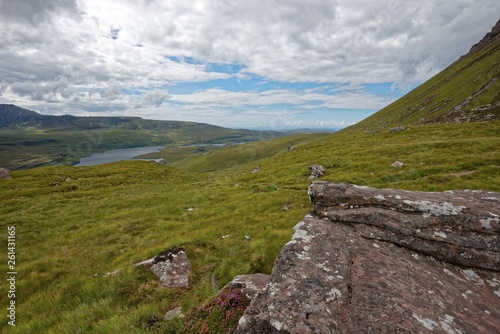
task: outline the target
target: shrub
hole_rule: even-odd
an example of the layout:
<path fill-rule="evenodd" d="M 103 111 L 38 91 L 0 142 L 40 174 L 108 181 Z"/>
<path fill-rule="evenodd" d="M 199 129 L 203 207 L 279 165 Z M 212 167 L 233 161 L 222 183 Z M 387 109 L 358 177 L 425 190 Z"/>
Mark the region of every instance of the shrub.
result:
<path fill-rule="evenodd" d="M 239 320 L 250 303 L 250 299 L 239 289 L 229 289 L 224 291 L 215 298 L 211 300 L 199 308 L 195 309 L 189 313 L 186 319 L 182 333 L 210 334 L 217 333 L 223 334 L 228 333 L 232 333 L 236 330 Z"/>

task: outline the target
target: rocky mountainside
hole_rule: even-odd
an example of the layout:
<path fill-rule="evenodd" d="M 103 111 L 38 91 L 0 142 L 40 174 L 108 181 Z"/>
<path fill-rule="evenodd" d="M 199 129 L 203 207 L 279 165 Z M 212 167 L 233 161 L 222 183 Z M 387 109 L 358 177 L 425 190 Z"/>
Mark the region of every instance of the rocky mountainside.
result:
<path fill-rule="evenodd" d="M 486 34 L 481 41 L 477 43 L 471 47 L 470 53 L 477 51 L 483 47 L 488 45 L 488 44 L 492 43 L 492 41 L 496 39 L 497 41 L 500 37 L 500 20 L 499 20 L 489 33 Z"/>
<path fill-rule="evenodd" d="M 463 56 L 444 70 L 398 100 L 373 115 L 351 127 L 346 131 L 375 131 L 400 126 L 404 127 L 429 124 L 467 122 L 495 120 L 500 119 L 500 19 L 493 29 L 478 43 L 472 47 L 470 52 Z"/>
<path fill-rule="evenodd" d="M 307 215 L 294 229 L 295 233 L 292 239 L 282 250 L 274 266 L 269 283 L 257 295 L 240 320 L 237 333 L 431 333 L 499 333 L 500 326 L 500 193 L 481 191 L 452 191 L 440 193 L 413 192 L 387 189 L 382 190 L 346 184 L 320 181 L 309 186 L 309 195 L 315 210 L 312 215 Z"/>

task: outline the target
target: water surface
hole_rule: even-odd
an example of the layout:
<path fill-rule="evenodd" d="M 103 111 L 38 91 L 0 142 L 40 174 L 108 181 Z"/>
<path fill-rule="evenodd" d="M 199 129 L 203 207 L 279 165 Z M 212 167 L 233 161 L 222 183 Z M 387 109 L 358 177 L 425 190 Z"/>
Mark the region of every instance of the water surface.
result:
<path fill-rule="evenodd" d="M 142 147 L 122 149 L 116 149 L 100 153 L 96 153 L 91 155 L 87 157 L 82 158 L 76 166 L 90 166 L 113 162 L 125 160 L 131 160 L 135 157 L 141 155 L 159 151 L 166 146 L 148 146 L 146 147 Z"/>

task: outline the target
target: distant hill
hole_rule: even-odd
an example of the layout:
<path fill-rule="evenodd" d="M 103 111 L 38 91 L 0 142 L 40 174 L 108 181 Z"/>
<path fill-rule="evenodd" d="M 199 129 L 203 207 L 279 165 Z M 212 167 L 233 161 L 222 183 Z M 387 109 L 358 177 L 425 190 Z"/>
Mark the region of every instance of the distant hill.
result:
<path fill-rule="evenodd" d="M 45 128 L 64 128 L 62 127 L 84 129 L 105 127 L 109 127 L 138 121 L 143 119 L 136 117 L 78 117 L 70 115 L 55 116 L 51 115 L 43 115 L 33 111 L 10 104 L 0 104 L 0 128 L 30 127 Z"/>
<path fill-rule="evenodd" d="M 496 120 L 500 119 L 500 19 L 493 29 L 478 43 L 473 46 L 470 51 L 441 72 L 398 100 L 373 115 L 351 127 L 346 131 L 371 131 L 400 126 L 465 122 Z"/>
<path fill-rule="evenodd" d="M 11 169 L 30 168 L 47 165 L 60 164 L 74 164 L 81 158 L 94 153 L 112 149 L 162 145 L 221 144 L 229 144 L 258 141 L 273 138 L 286 136 L 286 133 L 271 131 L 261 131 L 238 129 L 230 129 L 202 123 L 175 121 L 166 121 L 148 120 L 137 117 L 78 117 L 69 115 L 57 116 L 42 115 L 34 111 L 29 110 L 10 104 L 0 104 L 0 166 Z"/>

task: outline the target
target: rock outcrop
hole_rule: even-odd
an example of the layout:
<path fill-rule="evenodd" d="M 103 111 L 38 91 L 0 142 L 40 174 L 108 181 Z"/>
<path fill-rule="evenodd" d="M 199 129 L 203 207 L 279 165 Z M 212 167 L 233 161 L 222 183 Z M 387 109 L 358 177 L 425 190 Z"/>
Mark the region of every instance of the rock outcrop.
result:
<path fill-rule="evenodd" d="M 500 325 L 500 194 L 486 191 L 452 191 L 440 193 L 413 192 L 387 189 L 382 190 L 341 183 L 315 182 L 309 187 L 309 195 L 314 207 L 314 213 L 305 217 L 295 228 L 292 240 L 284 246 L 274 266 L 270 281 L 257 295 L 240 320 L 236 333 L 461 333 L 498 333 Z"/>
<path fill-rule="evenodd" d="M 165 287 L 184 288 L 189 288 L 189 279 L 191 264 L 183 248 L 174 248 L 162 252 L 153 258 L 136 264 L 135 266 L 142 265 L 151 270 L 160 280 Z"/>
<path fill-rule="evenodd" d="M 499 19 L 496 24 L 492 29 L 492 30 L 485 35 L 482 40 L 472 46 L 469 52 L 473 52 L 481 48 L 489 43 L 500 35 L 500 19 Z"/>

